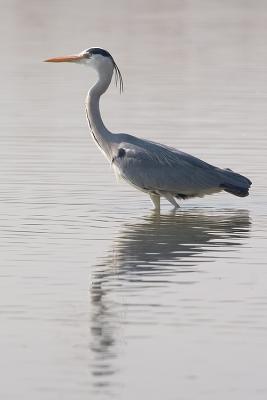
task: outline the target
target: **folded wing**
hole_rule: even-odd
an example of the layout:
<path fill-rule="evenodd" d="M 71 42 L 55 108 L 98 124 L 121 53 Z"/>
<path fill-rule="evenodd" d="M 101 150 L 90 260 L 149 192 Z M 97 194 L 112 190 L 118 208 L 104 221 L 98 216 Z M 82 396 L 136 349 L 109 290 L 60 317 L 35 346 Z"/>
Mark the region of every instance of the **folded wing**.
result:
<path fill-rule="evenodd" d="M 113 159 L 113 162 L 118 169 L 121 177 L 143 190 L 168 192 L 175 194 L 177 193 L 192 196 L 208 193 L 221 190 L 220 185 L 222 182 L 219 171 L 221 170 L 190 155 L 168 147 L 156 144 L 152 142 L 142 143 L 142 147 L 135 144 L 125 142 L 120 144 L 117 154 Z"/>

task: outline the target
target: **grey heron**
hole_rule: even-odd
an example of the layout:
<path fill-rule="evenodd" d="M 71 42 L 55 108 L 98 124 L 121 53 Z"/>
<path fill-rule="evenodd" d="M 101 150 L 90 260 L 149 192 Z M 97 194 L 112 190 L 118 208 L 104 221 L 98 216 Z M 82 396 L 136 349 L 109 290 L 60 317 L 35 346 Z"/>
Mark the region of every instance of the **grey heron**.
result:
<path fill-rule="evenodd" d="M 98 78 L 95 84 L 90 88 L 86 98 L 86 114 L 90 130 L 95 143 L 104 154 L 118 175 L 136 188 L 149 194 L 155 209 L 160 209 L 160 197 L 166 198 L 174 207 L 180 207 L 175 199 L 185 199 L 195 197 L 202 197 L 206 195 L 224 191 L 240 197 L 248 196 L 251 180 L 229 169 L 221 169 L 205 162 L 191 155 L 168 146 L 124 133 L 113 133 L 109 131 L 102 121 L 99 104 L 101 95 L 105 93 L 109 86 L 114 73 L 116 83 L 119 83 L 121 92 L 123 88 L 123 80 L 119 69 L 110 53 L 102 48 L 92 47 L 75 55 L 51 58 L 44 61 L 51 62 L 71 62 L 92 67 L 96 70 Z"/>

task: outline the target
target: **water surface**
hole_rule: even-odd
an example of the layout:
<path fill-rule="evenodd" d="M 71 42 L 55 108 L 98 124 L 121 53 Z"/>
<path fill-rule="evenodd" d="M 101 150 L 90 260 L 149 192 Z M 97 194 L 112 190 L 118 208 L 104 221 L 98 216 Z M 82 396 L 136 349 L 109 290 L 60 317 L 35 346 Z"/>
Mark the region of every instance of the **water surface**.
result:
<path fill-rule="evenodd" d="M 267 6 L 265 1 L 160 1 L 75 1 L 13 1 L 2 2 L 1 45 L 1 67 L 0 226 L 1 265 L 0 272 L 1 361 L 1 398 L 31 400 L 134 399 L 138 398 L 178 400 L 267 399 L 267 294 L 266 251 L 267 205 L 265 177 L 266 166 L 267 86 L 266 24 Z M 92 71 L 73 65 L 48 65 L 40 61 L 51 56 L 68 54 L 97 44 L 111 51 L 125 78 L 125 92 L 122 97 L 113 85 L 101 104 L 106 125 L 115 132 L 128 132 L 172 145 L 224 168 L 229 167 L 251 178 L 253 185 L 250 197 L 242 199 L 226 194 L 183 202 L 181 209 L 174 213 L 164 201 L 161 216 L 153 212 L 147 196 L 116 180 L 109 166 L 90 138 L 84 114 L 84 98 L 95 77 Z"/>

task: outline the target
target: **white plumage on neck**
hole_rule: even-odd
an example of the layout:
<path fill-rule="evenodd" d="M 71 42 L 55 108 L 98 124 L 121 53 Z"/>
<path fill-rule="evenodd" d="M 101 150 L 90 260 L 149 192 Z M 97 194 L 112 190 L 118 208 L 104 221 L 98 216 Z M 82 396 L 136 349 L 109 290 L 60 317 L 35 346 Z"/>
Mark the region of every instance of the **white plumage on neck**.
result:
<path fill-rule="evenodd" d="M 103 122 L 100 112 L 99 104 L 100 100 L 100 96 L 107 90 L 110 84 L 112 78 L 113 72 L 114 67 L 110 59 L 106 59 L 103 64 L 103 56 L 102 60 L 98 60 L 98 56 L 91 62 L 91 66 L 96 70 L 98 78 L 95 84 L 89 90 L 86 99 L 86 113 L 90 130 L 91 130 L 92 136 L 97 145 L 108 159 L 110 162 L 112 158 L 111 149 L 112 138 L 114 135 L 106 127 Z"/>

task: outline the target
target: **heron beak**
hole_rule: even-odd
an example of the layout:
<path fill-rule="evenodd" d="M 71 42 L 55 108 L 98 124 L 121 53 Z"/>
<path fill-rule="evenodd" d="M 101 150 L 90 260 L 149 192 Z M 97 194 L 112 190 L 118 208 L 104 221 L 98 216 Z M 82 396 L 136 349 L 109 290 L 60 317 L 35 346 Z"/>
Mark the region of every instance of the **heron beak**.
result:
<path fill-rule="evenodd" d="M 83 59 L 84 57 L 84 55 L 83 54 L 79 54 L 77 55 L 73 55 L 58 57 L 50 58 L 43 61 L 45 62 L 77 62 Z"/>

